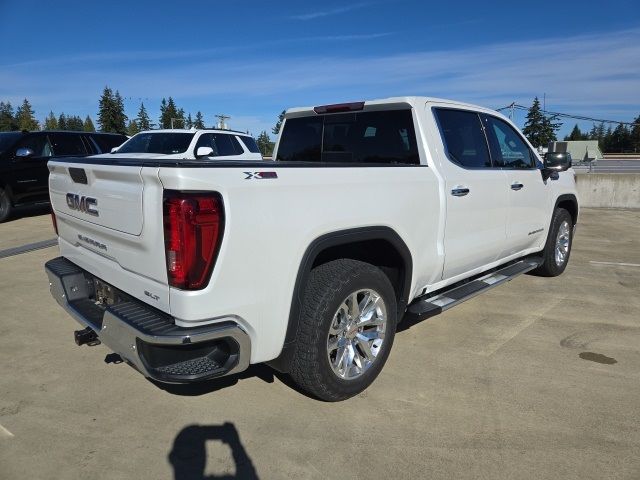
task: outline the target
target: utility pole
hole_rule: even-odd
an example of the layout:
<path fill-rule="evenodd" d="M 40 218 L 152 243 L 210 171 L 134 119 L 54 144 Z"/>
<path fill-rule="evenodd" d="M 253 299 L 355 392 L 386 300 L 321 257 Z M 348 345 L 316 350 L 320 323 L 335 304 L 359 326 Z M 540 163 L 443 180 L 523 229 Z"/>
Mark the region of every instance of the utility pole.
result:
<path fill-rule="evenodd" d="M 228 129 L 228 127 L 225 121 L 231 119 L 231 117 L 223 114 L 219 114 L 214 116 L 219 119 L 217 127 L 219 129 Z"/>

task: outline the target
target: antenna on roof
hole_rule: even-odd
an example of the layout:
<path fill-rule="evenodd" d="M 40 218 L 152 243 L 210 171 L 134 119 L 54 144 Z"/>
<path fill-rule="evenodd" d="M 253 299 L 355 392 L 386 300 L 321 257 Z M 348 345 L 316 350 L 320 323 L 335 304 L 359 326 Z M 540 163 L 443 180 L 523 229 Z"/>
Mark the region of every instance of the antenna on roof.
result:
<path fill-rule="evenodd" d="M 219 119 L 218 123 L 216 128 L 224 130 L 228 129 L 227 123 L 226 125 L 226 120 L 231 119 L 231 117 L 223 114 L 219 114 L 214 116 Z"/>

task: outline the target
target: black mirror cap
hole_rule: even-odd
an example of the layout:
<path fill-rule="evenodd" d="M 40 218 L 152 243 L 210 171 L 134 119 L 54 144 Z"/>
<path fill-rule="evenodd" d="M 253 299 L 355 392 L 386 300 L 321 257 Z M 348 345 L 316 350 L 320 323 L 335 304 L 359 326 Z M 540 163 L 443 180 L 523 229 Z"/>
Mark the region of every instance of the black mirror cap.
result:
<path fill-rule="evenodd" d="M 544 156 L 544 168 L 548 170 L 557 171 L 565 171 L 569 169 L 572 165 L 571 154 L 567 152 L 547 152 Z"/>

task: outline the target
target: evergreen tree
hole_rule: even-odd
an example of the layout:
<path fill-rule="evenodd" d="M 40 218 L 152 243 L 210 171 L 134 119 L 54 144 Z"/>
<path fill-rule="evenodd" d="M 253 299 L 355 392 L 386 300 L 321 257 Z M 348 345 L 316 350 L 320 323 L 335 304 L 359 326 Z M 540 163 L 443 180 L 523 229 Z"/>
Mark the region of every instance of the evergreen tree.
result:
<path fill-rule="evenodd" d="M 262 131 L 258 137 L 256 142 L 263 156 L 271 156 L 273 152 L 274 145 L 268 135 L 266 131 Z"/>
<path fill-rule="evenodd" d="M 160 109 L 161 113 L 159 121 L 160 125 L 160 128 L 167 129 L 171 129 L 171 119 L 174 119 L 174 127 L 179 128 L 183 125 L 177 125 L 178 121 L 175 120 L 175 119 L 179 118 L 179 112 L 173 99 L 170 96 L 167 102 L 163 97 Z M 182 114 L 184 117 L 184 112 L 182 109 Z"/>
<path fill-rule="evenodd" d="M 89 115 L 87 115 L 83 123 L 83 127 L 82 130 L 86 132 L 95 132 L 95 128 L 93 123 Z"/>
<path fill-rule="evenodd" d="M 39 122 L 35 119 L 34 112 L 28 100 L 25 98 L 21 106 L 16 110 L 16 114 L 15 119 L 19 129 L 22 130 L 39 130 Z"/>
<path fill-rule="evenodd" d="M 203 115 L 199 110 L 196 114 L 193 124 L 193 127 L 197 129 L 203 129 L 205 128 Z"/>
<path fill-rule="evenodd" d="M 127 117 L 124 112 L 124 103 L 122 98 L 118 91 L 114 92 L 106 85 L 99 102 L 98 122 L 101 131 L 106 132 L 124 133 L 126 129 L 126 125 Z"/>
<path fill-rule="evenodd" d="M 84 127 L 84 124 L 80 116 L 68 116 L 67 119 L 67 129 L 71 131 L 82 131 Z"/>
<path fill-rule="evenodd" d="M 123 99 L 118 91 L 116 90 L 114 98 L 115 114 L 115 131 L 119 133 L 124 133 L 126 129 L 128 117 L 126 116 L 125 112 Z"/>
<path fill-rule="evenodd" d="M 130 120 L 127 127 L 127 135 L 132 136 L 138 133 L 139 133 L 140 129 L 139 128 L 136 121 L 132 120 Z"/>
<path fill-rule="evenodd" d="M 191 114 L 192 113 L 189 113 L 186 120 L 186 128 L 189 129 L 193 128 L 193 120 Z"/>
<path fill-rule="evenodd" d="M 611 126 L 609 126 L 604 133 L 602 138 L 601 147 L 603 153 L 610 153 L 614 151 L 613 140 L 613 132 Z"/>
<path fill-rule="evenodd" d="M 60 130 L 68 130 L 67 122 L 67 118 L 65 114 L 63 112 L 59 115 L 58 120 L 58 127 L 56 127 Z"/>
<path fill-rule="evenodd" d="M 565 136 L 564 140 L 567 141 L 573 141 L 588 140 L 589 136 L 585 134 L 582 133 L 577 124 L 576 124 L 573 129 L 570 135 L 566 136 Z"/>
<path fill-rule="evenodd" d="M 11 131 L 18 130 L 18 125 L 15 118 L 13 108 L 10 102 L 5 103 L 0 101 L 0 131 Z"/>
<path fill-rule="evenodd" d="M 49 114 L 46 118 L 44 124 L 44 130 L 56 130 L 59 128 L 57 119 L 54 114 L 51 110 Z"/>
<path fill-rule="evenodd" d="M 562 124 L 556 121 L 558 117 L 544 115 L 541 109 L 538 97 L 535 97 L 534 101 L 527 114 L 527 118 L 523 132 L 534 147 L 546 147 L 548 143 L 557 139 L 555 132 L 560 128 Z"/>
<path fill-rule="evenodd" d="M 135 121 L 140 131 L 151 130 L 153 126 L 150 121 L 150 119 L 145 108 L 142 102 L 139 111 Z"/>
<path fill-rule="evenodd" d="M 630 132 L 630 137 L 631 149 L 635 152 L 640 152 L 640 114 L 634 121 L 634 124 Z"/>
<path fill-rule="evenodd" d="M 275 135 L 278 135 L 283 122 L 286 111 L 284 110 L 278 115 L 278 120 L 276 124 L 272 129 L 272 133 Z"/>
<path fill-rule="evenodd" d="M 611 134 L 609 141 L 607 145 L 608 149 L 608 153 L 623 153 L 628 152 L 631 148 L 631 135 L 627 127 L 623 124 L 618 124 Z"/>

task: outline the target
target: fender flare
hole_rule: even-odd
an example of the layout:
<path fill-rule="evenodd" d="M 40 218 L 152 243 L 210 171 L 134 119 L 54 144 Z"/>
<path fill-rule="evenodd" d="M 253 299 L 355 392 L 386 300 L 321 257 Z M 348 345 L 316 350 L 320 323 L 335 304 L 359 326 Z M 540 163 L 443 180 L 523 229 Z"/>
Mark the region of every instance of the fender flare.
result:
<path fill-rule="evenodd" d="M 282 350 L 279 356 L 267 363 L 272 367 L 282 372 L 288 371 L 288 367 L 297 334 L 305 286 L 314 263 L 319 254 L 329 248 L 357 242 L 376 240 L 386 241 L 393 246 L 404 262 L 404 274 L 400 288 L 401 295 L 398 299 L 398 311 L 399 317 L 407 306 L 410 293 L 413 265 L 411 253 L 406 244 L 397 232 L 390 227 L 382 226 L 370 226 L 332 232 L 322 235 L 310 243 L 302 257 L 299 267 L 291 299 L 291 304 L 286 333 Z"/>

